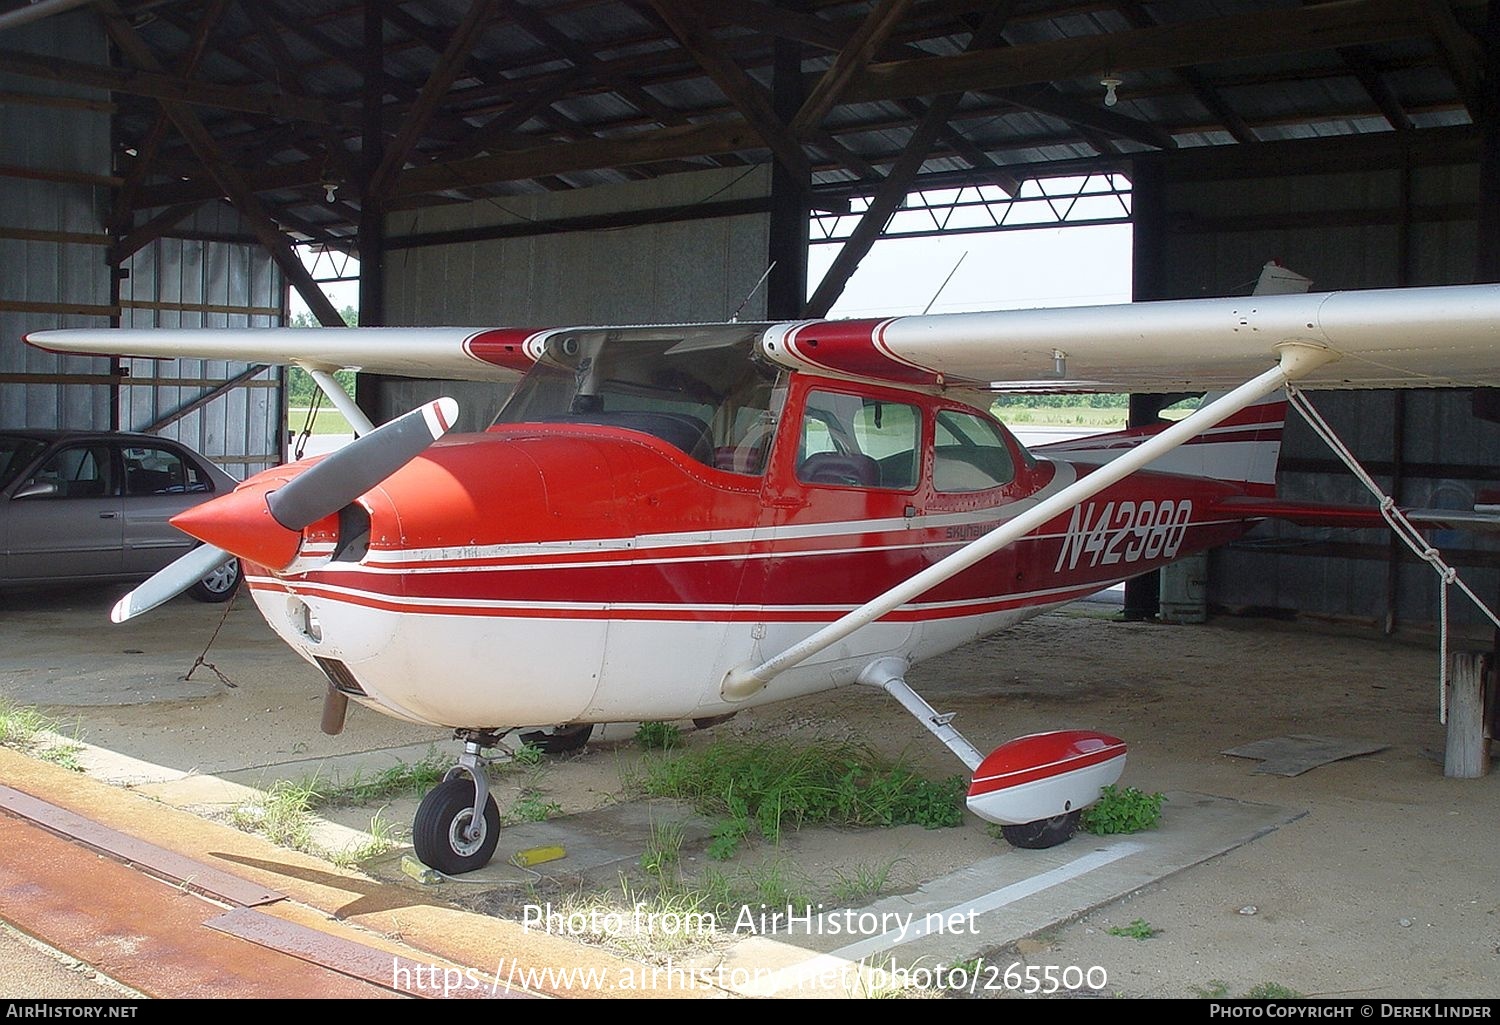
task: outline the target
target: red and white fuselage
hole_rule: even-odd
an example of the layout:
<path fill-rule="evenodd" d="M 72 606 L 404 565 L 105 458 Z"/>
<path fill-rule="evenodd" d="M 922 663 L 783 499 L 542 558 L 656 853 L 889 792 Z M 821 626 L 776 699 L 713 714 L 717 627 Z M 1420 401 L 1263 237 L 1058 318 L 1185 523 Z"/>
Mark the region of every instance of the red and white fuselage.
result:
<path fill-rule="evenodd" d="M 1226 498 L 1259 494 L 1263 485 L 1154 473 L 1134 475 L 818 656 L 789 670 L 745 701 L 726 701 L 719 687 L 729 669 L 773 655 L 1093 470 L 1090 462 L 1027 458 L 1007 435 L 1017 474 L 1007 485 L 979 491 L 946 494 L 933 487 L 933 446 L 926 442 L 915 487 L 891 490 L 801 482 L 796 471 L 798 410 L 810 391 L 843 390 L 918 406 L 930 439 L 933 414 L 946 409 L 983 413 L 937 395 L 795 375 L 764 475 L 746 476 L 704 465 L 663 440 L 630 430 L 583 424 L 509 424 L 480 435 L 449 436 L 359 500 L 371 523 L 368 547 L 359 558 L 334 557 L 340 527 L 334 518 L 306 531 L 295 562 L 275 572 L 252 565 L 246 575 L 267 622 L 299 653 L 323 666 L 355 700 L 411 721 L 466 728 L 705 717 L 849 684 L 875 658 L 898 655 L 913 664 L 1191 552 L 1222 544 L 1245 532 L 1253 521 L 1216 512 Z M 1248 409 L 1232 435 L 1241 446 L 1274 447 L 1280 436 L 1279 406 Z"/>

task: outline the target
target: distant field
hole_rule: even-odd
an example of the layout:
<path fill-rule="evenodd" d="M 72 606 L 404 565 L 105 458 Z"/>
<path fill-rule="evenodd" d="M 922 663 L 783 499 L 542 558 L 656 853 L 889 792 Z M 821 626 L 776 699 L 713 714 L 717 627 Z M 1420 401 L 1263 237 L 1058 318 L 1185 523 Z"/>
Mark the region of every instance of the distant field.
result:
<path fill-rule="evenodd" d="M 1078 426 L 1096 428 L 1124 428 L 1128 411 L 1123 407 L 1106 408 L 1086 407 L 1044 407 L 1036 408 L 996 405 L 993 409 L 994 415 L 1008 425 L 1053 426 Z"/>
<path fill-rule="evenodd" d="M 312 428 L 312 433 L 316 435 L 350 435 L 354 433 L 346 418 L 336 409 L 326 407 L 319 410 Z M 308 410 L 304 408 L 292 407 L 289 412 L 288 429 L 300 435 L 306 421 Z"/>

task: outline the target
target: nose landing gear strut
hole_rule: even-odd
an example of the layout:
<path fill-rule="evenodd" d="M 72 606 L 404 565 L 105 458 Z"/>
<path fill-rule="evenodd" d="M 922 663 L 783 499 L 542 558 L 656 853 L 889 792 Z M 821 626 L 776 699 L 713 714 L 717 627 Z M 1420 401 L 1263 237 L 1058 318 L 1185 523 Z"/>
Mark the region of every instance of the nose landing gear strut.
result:
<path fill-rule="evenodd" d="M 412 836 L 416 855 L 426 865 L 448 875 L 462 874 L 482 867 L 490 861 L 498 844 L 500 821 L 497 805 L 489 792 L 486 768 L 492 759 L 482 756 L 482 749 L 497 747 L 507 731 L 455 730 L 455 738 L 464 741 L 464 750 L 456 765 L 446 773 L 444 779 L 423 798 L 415 817 Z"/>

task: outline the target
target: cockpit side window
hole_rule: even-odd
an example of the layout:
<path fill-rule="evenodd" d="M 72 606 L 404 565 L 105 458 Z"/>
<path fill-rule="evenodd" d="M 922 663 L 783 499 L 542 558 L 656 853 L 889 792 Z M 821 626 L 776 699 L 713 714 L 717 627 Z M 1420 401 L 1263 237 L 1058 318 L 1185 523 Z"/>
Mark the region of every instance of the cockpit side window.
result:
<path fill-rule="evenodd" d="M 796 476 L 805 484 L 909 490 L 916 487 L 920 463 L 921 411 L 915 406 L 860 396 L 821 391 L 809 391 L 801 427 Z"/>

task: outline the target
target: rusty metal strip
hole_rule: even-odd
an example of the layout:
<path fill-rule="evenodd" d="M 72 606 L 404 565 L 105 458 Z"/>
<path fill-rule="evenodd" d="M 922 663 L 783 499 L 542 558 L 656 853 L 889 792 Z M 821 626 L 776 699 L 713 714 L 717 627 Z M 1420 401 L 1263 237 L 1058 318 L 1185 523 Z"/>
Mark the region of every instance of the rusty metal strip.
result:
<path fill-rule="evenodd" d="M 0 814 L 0 908 L 12 926 L 76 958 L 110 978 L 151 997 L 181 999 L 320 999 L 393 998 L 400 994 L 208 928 L 203 923 L 222 912 L 222 904 L 166 882 L 25 819 Z"/>
<path fill-rule="evenodd" d="M 404 957 L 247 908 L 227 912 L 204 922 L 207 927 L 336 972 L 410 996 L 433 998 L 505 999 L 536 998 L 534 994 L 508 988 L 503 982 L 489 980 L 486 973 Z"/>
<path fill-rule="evenodd" d="M 0 809 L 30 821 L 158 877 L 180 884 L 194 891 L 240 907 L 255 907 L 286 899 L 285 895 L 137 838 L 130 836 L 9 787 L 0 786 Z"/>

